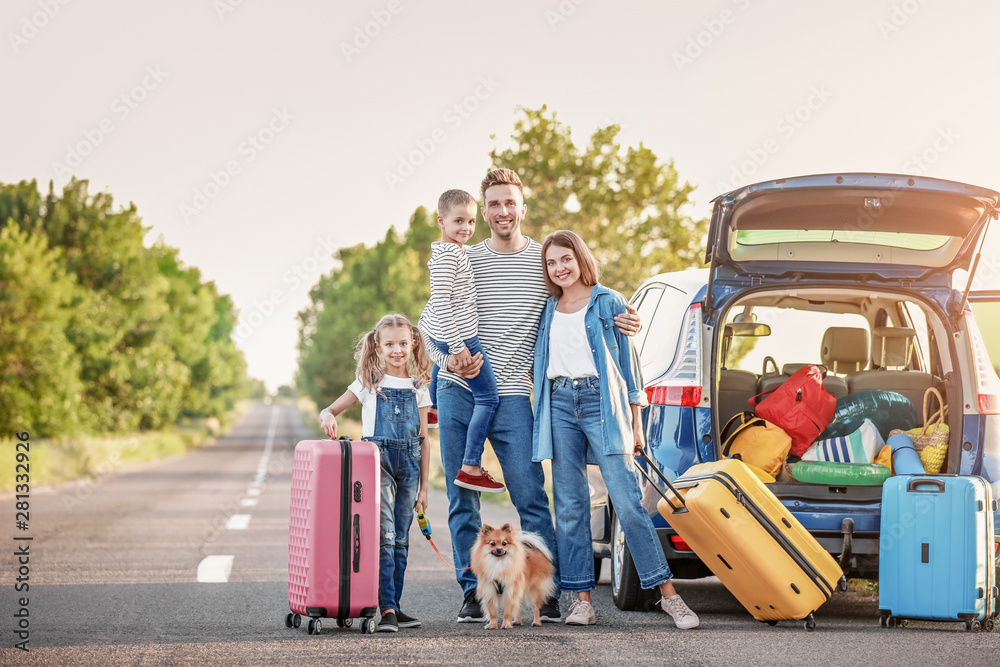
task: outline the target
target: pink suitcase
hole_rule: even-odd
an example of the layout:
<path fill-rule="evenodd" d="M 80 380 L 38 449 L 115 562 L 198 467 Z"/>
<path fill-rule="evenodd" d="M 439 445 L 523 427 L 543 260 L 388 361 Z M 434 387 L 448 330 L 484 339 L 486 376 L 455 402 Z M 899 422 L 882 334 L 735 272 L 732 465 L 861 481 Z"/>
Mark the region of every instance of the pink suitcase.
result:
<path fill-rule="evenodd" d="M 362 618 L 362 633 L 374 633 L 376 626 L 375 615 L 378 604 L 380 505 L 380 451 L 373 442 L 342 440 L 316 440 L 299 442 L 294 450 L 290 511 L 289 544 L 289 612 L 285 619 L 286 627 L 299 627 L 303 616 L 309 616 L 307 628 L 309 634 L 317 634 L 322 630 L 321 618 L 335 618 L 339 627 L 351 627 L 354 618 Z"/>

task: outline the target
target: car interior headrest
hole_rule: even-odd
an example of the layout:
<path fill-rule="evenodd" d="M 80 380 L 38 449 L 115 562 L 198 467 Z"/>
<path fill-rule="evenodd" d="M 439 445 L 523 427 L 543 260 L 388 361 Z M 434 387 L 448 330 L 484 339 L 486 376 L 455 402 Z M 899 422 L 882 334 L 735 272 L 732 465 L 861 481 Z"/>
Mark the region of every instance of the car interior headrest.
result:
<path fill-rule="evenodd" d="M 910 358 L 915 345 L 916 333 L 913 328 L 905 327 L 876 327 L 873 331 L 874 337 L 871 358 L 873 364 L 881 368 L 905 368 L 909 366 Z"/>
<path fill-rule="evenodd" d="M 821 359 L 824 365 L 834 373 L 843 374 L 863 370 L 868 364 L 870 352 L 869 332 L 866 328 L 848 327 L 829 327 L 824 334 L 821 345 Z"/>

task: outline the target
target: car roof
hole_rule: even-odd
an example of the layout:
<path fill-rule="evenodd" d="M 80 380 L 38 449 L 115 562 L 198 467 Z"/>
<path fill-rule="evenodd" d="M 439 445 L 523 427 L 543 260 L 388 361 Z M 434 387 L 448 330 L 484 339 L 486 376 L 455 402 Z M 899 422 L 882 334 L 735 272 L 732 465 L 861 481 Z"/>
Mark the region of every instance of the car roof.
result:
<path fill-rule="evenodd" d="M 688 269 L 680 271 L 668 272 L 658 274 L 644 281 L 640 287 L 653 283 L 665 283 L 690 294 L 694 294 L 707 285 L 710 272 L 709 268 L 701 268 L 697 269 Z"/>

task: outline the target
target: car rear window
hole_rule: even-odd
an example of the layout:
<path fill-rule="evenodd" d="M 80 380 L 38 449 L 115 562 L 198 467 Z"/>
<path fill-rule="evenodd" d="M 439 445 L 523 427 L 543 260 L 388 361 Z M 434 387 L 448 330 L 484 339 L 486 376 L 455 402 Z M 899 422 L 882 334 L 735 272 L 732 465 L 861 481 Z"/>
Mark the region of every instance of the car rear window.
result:
<path fill-rule="evenodd" d="M 643 323 L 643 331 L 635 341 L 636 348 L 639 354 L 644 382 L 649 382 L 666 372 L 675 356 L 680 328 L 686 310 L 690 305 L 693 296 L 675 287 L 664 284 L 653 284 L 637 293 L 632 300 L 636 307 Z"/>
<path fill-rule="evenodd" d="M 856 314 L 817 312 L 771 307 L 755 307 L 753 311 L 757 318 L 757 322 L 769 325 L 772 333 L 764 337 L 744 339 L 747 343 L 740 346 L 735 345 L 726 364 L 728 368 L 751 371 L 759 374 L 763 372 L 763 363 L 766 357 L 774 359 L 779 369 L 785 364 L 821 363 L 821 342 L 824 334 L 829 327 L 848 327 L 869 329 L 869 324 L 863 316 Z"/>

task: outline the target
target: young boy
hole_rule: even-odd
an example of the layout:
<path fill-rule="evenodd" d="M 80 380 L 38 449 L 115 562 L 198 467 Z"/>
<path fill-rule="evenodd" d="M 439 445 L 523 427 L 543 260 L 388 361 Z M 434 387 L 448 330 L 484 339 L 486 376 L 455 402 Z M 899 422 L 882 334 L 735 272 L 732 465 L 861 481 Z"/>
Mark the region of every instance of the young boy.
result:
<path fill-rule="evenodd" d="M 483 353 L 483 364 L 478 375 L 467 382 L 473 394 L 474 407 L 468 429 L 462 466 L 453 482 L 457 486 L 481 492 L 498 493 L 505 491 L 505 486 L 494 480 L 480 465 L 486 438 L 499 400 L 496 379 L 478 338 L 478 320 L 474 274 L 463 244 L 470 239 L 475 229 L 477 202 L 470 194 L 462 190 L 447 190 L 438 200 L 438 225 L 442 231 L 441 241 L 432 244 L 432 255 L 429 261 L 431 296 L 421 316 L 421 328 L 441 352 L 449 354 L 462 368 L 471 363 L 473 355 Z M 431 398 L 436 407 L 436 382 L 438 366 L 434 365 Z"/>

